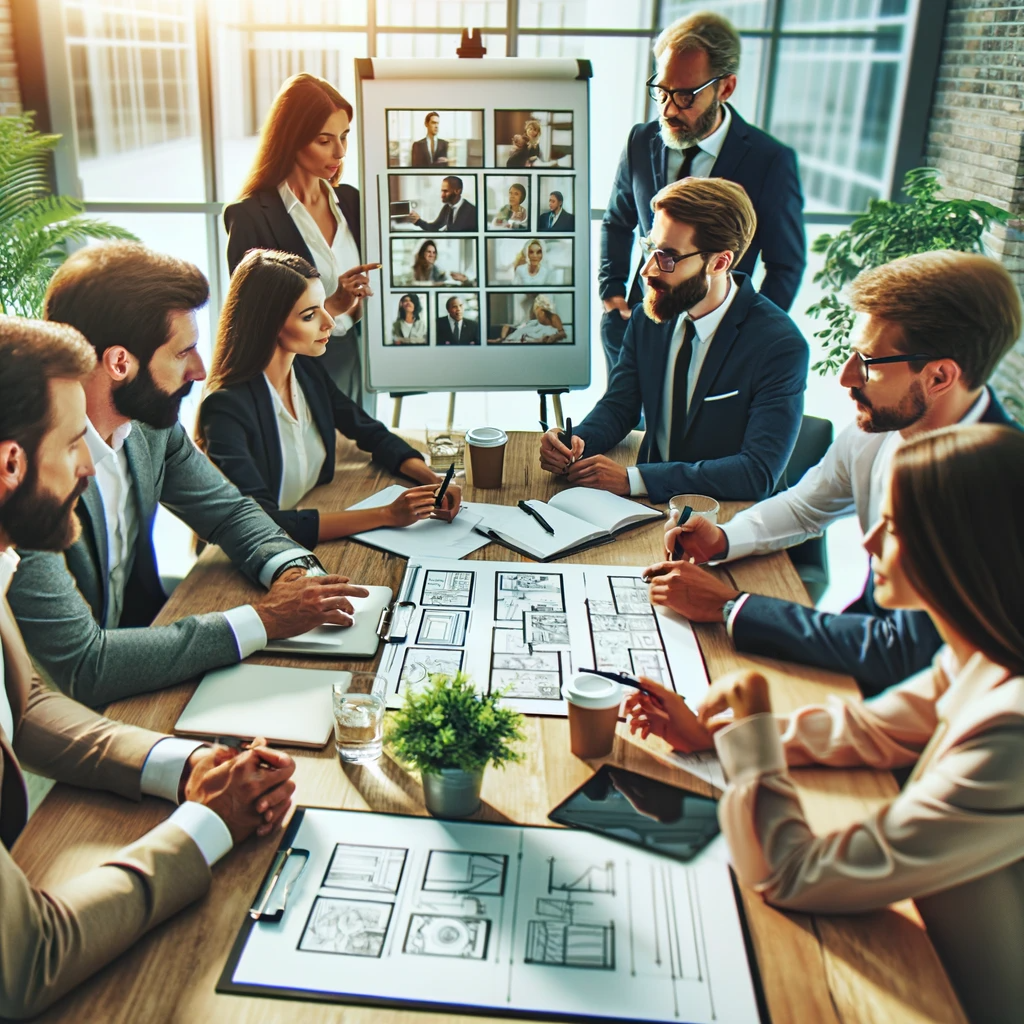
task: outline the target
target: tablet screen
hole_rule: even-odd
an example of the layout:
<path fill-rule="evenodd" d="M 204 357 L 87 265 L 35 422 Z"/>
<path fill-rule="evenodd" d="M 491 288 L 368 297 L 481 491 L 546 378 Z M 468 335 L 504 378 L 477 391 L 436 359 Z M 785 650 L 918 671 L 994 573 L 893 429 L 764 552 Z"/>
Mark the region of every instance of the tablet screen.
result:
<path fill-rule="evenodd" d="M 586 783 L 549 813 L 550 820 L 563 825 L 589 830 L 683 861 L 691 861 L 719 832 L 716 800 L 606 764 Z"/>

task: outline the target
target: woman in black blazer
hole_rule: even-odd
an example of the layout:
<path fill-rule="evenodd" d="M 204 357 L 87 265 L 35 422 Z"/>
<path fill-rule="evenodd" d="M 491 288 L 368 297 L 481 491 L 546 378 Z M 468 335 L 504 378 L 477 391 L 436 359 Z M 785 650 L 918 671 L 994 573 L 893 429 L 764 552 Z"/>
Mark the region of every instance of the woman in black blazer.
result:
<path fill-rule="evenodd" d="M 324 308 L 325 289 L 315 268 L 299 256 L 255 249 L 244 257 L 232 277 L 220 319 L 210 375 L 200 409 L 197 441 L 211 459 L 242 493 L 253 497 L 286 532 L 309 550 L 321 542 L 384 526 L 403 526 L 431 516 L 450 520 L 459 509 L 460 489 L 449 486 L 443 510 L 433 506 L 441 479 L 428 468 L 419 453 L 366 413 L 336 387 L 321 363 L 335 321 Z M 336 428 L 385 468 L 424 485 L 408 489 L 390 505 L 368 510 L 323 513 L 293 507 L 312 487 L 329 482 L 334 476 Z"/>
<path fill-rule="evenodd" d="M 336 321 L 335 336 L 323 363 L 341 390 L 364 408 L 372 408 L 373 396 L 363 397 L 360 358 L 360 319 L 362 298 L 372 294 L 367 274 L 380 264 L 362 265 L 358 190 L 340 183 L 353 113 L 351 105 L 325 80 L 309 74 L 297 74 L 284 83 L 273 103 L 262 130 L 259 149 L 239 201 L 225 208 L 224 219 L 228 234 L 227 261 L 232 274 L 247 251 L 259 247 L 298 255 L 318 268 L 327 297 L 325 308 Z"/>

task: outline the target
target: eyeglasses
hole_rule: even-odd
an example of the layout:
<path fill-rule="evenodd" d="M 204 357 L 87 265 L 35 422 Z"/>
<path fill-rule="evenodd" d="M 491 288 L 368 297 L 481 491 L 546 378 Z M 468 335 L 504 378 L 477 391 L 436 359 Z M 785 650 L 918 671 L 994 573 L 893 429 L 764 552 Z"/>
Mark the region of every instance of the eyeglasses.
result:
<path fill-rule="evenodd" d="M 870 367 L 874 365 L 907 362 L 920 362 L 924 363 L 950 357 L 927 354 L 898 355 L 882 357 L 864 357 L 858 350 L 853 350 L 852 355 L 857 357 L 856 364 L 862 383 L 869 381 Z"/>
<path fill-rule="evenodd" d="M 670 99 L 677 110 L 686 110 L 691 108 L 698 94 L 726 76 L 716 76 L 703 84 L 693 89 L 666 89 L 654 82 L 656 75 L 652 75 L 650 79 L 645 83 L 649 96 L 660 106 L 665 106 Z"/>
<path fill-rule="evenodd" d="M 706 251 L 697 251 L 677 256 L 657 248 L 648 236 L 640 239 L 640 245 L 646 261 L 653 257 L 659 270 L 664 273 L 672 273 L 678 263 L 693 256 L 700 255 L 707 255 Z"/>

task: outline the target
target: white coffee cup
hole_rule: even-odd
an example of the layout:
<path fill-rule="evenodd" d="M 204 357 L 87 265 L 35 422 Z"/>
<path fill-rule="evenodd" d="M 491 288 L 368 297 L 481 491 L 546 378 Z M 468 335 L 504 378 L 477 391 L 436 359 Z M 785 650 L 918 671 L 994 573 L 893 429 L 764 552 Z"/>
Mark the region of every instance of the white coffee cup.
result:
<path fill-rule="evenodd" d="M 564 687 L 564 695 L 568 705 L 571 750 L 577 756 L 584 759 L 600 758 L 609 755 L 613 748 L 619 708 L 624 697 L 620 683 L 589 673 L 580 673 Z"/>
<path fill-rule="evenodd" d="M 668 517 L 677 523 L 682 511 L 686 506 L 690 506 L 692 513 L 703 517 L 713 524 L 717 525 L 720 506 L 718 501 L 708 496 L 699 494 L 683 494 L 674 496 L 669 501 Z"/>

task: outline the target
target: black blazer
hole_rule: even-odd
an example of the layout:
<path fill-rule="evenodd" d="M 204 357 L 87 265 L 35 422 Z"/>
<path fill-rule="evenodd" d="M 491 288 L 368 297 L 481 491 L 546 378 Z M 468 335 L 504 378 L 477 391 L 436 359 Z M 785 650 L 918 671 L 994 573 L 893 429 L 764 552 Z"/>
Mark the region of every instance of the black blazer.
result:
<path fill-rule="evenodd" d="M 563 209 L 562 208 L 557 225 L 552 226 L 550 222 L 553 215 L 550 210 L 540 216 L 538 226 L 538 230 L 542 232 L 558 231 L 571 232 L 575 230 L 575 222 L 574 215 Z"/>
<path fill-rule="evenodd" d="M 467 201 L 463 201 L 454 217 L 452 225 L 446 230 L 452 232 L 477 232 L 477 208 Z M 427 232 L 437 232 L 439 228 L 444 227 L 446 210 L 443 205 L 437 217 L 433 222 L 427 222 L 422 219 L 416 222 L 417 227 Z"/>
<path fill-rule="evenodd" d="M 463 319 L 459 342 L 455 341 L 452 329 L 449 324 L 449 319 L 447 315 L 436 319 L 436 345 L 479 345 L 480 341 L 479 330 L 479 325 L 477 321 Z"/>
<path fill-rule="evenodd" d="M 411 166 L 416 167 L 447 166 L 447 160 L 448 140 L 435 138 L 435 145 L 434 160 L 431 162 L 428 139 L 424 138 L 413 142 L 411 150 Z"/>
<path fill-rule="evenodd" d="M 200 407 L 199 422 L 205 438 L 209 457 L 242 494 L 253 497 L 275 522 L 300 544 L 313 551 L 319 539 L 319 513 L 316 509 L 280 510 L 278 500 L 283 473 L 280 438 L 273 401 L 263 376 L 207 394 Z M 335 428 L 352 440 L 376 462 L 395 474 L 406 458 L 423 456 L 369 415 L 338 389 L 317 357 L 297 356 L 292 367 L 325 446 L 325 459 L 316 484 L 328 483 L 334 476 L 336 444 Z"/>
<path fill-rule="evenodd" d="M 257 248 L 278 250 L 300 256 L 315 266 L 312 255 L 276 189 L 268 189 L 226 207 L 223 216 L 228 235 L 227 259 L 231 274 L 249 250 Z M 343 183 L 334 189 L 342 213 L 361 253 L 361 241 L 358 190 Z"/>

